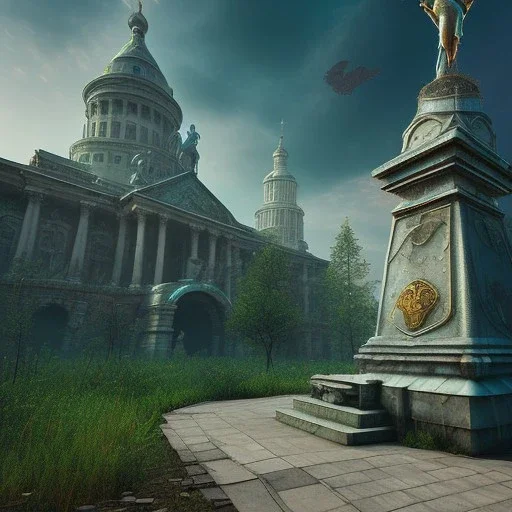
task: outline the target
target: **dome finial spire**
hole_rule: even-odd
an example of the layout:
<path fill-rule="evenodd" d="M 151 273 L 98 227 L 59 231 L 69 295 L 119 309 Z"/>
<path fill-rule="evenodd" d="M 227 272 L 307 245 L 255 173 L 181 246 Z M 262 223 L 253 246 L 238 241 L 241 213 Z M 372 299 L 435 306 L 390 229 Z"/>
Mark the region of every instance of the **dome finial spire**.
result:
<path fill-rule="evenodd" d="M 284 125 L 286 124 L 282 118 L 280 123 L 281 127 L 281 133 L 279 142 L 279 146 L 277 147 L 281 148 L 283 143 L 284 133 Z"/>
<path fill-rule="evenodd" d="M 142 1 L 140 0 L 138 2 L 138 8 L 139 6 L 138 12 L 133 12 L 128 21 L 128 24 L 133 34 L 138 35 L 144 37 L 148 30 L 148 23 L 146 17 L 142 13 Z"/>

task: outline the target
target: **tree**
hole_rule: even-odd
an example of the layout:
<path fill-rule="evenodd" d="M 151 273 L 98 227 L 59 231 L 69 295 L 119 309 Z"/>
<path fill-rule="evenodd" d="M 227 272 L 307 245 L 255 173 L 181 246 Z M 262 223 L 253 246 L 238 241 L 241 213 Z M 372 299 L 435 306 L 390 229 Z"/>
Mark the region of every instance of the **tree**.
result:
<path fill-rule="evenodd" d="M 240 281 L 238 295 L 227 323 L 228 330 L 264 348 L 266 356 L 266 366 L 267 372 L 273 364 L 272 355 L 276 344 L 285 342 L 298 327 L 300 323 L 300 309 L 292 298 L 291 283 L 290 262 L 283 250 L 274 245 L 268 245 L 256 254 L 248 269 L 246 274 Z"/>
<path fill-rule="evenodd" d="M 336 236 L 334 245 L 331 249 L 331 261 L 326 271 L 325 284 L 324 306 L 331 330 L 335 347 L 340 349 L 343 354 L 344 348 L 349 346 L 351 358 L 355 355 L 356 349 L 367 339 L 372 335 L 375 329 L 378 306 L 378 303 L 374 296 L 376 283 L 366 280 L 370 270 L 369 265 L 361 256 L 362 249 L 351 227 L 347 218 L 341 227 L 340 233 Z"/>

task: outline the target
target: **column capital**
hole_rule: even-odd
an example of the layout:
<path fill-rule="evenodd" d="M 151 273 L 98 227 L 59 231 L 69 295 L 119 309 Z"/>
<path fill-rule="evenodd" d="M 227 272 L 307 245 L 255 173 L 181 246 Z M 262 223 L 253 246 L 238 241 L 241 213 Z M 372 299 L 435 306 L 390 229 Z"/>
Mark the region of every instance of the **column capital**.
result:
<path fill-rule="evenodd" d="M 168 215 L 162 214 L 158 214 L 159 222 L 161 224 L 166 225 L 170 218 Z"/>
<path fill-rule="evenodd" d="M 192 224 L 188 224 L 188 225 L 191 231 L 198 232 L 200 232 L 204 230 L 205 229 L 203 225 L 197 224 Z"/>
<path fill-rule="evenodd" d="M 212 228 L 207 228 L 208 233 L 210 237 L 214 238 L 218 238 L 219 237 L 221 233 L 218 229 Z"/>
<path fill-rule="evenodd" d="M 30 201 L 37 202 L 42 202 L 45 196 L 45 195 L 41 190 L 33 189 L 25 189 L 25 193 L 28 197 Z"/>
<path fill-rule="evenodd" d="M 80 202 L 80 206 L 81 214 L 89 213 L 91 209 L 95 207 L 96 205 L 97 204 L 88 201 L 82 200 Z"/>
<path fill-rule="evenodd" d="M 234 235 L 230 234 L 225 234 L 224 236 L 227 241 L 232 244 L 234 243 L 235 237 Z"/>
<path fill-rule="evenodd" d="M 144 222 L 149 213 L 147 210 L 139 209 L 141 208 L 136 208 L 134 211 L 135 214 L 138 220 Z"/>

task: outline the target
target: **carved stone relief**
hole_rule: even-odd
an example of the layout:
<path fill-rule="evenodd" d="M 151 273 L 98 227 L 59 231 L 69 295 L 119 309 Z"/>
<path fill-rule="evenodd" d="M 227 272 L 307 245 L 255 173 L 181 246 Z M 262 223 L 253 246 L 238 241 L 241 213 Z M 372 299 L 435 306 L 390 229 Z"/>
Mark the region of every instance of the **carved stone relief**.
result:
<path fill-rule="evenodd" d="M 112 270 L 112 263 L 114 255 L 114 239 L 111 233 L 109 233 L 105 227 L 100 226 L 96 229 L 92 230 L 89 236 L 89 242 L 88 247 L 90 266 L 89 278 L 93 283 L 104 284 L 110 281 Z"/>
<path fill-rule="evenodd" d="M 512 280 L 512 256 L 506 239 L 504 223 L 500 220 L 480 212 L 468 206 L 468 212 L 473 225 L 470 256 L 476 281 L 474 290 L 479 298 L 480 304 L 489 322 L 505 337 L 512 337 L 512 291 L 510 287 Z"/>
<path fill-rule="evenodd" d="M 412 149 L 416 148 L 429 141 L 434 139 L 439 136 L 442 130 L 442 125 L 440 121 L 433 119 L 427 119 L 416 126 L 410 135 L 408 143 L 406 149 Z"/>
<path fill-rule="evenodd" d="M 383 306 L 379 331 L 384 331 L 391 335 L 396 334 L 396 329 L 410 336 L 417 336 L 439 327 L 450 318 L 452 309 L 450 238 L 450 205 L 420 214 L 416 214 L 400 219 L 396 223 L 388 259 Z"/>
<path fill-rule="evenodd" d="M 51 276 L 55 276 L 65 271 L 67 262 L 66 259 L 66 254 L 69 243 L 71 230 L 71 225 L 64 220 L 58 210 L 54 210 L 50 215 L 48 219 L 41 224 L 38 248 L 40 257 L 45 267 L 45 269 Z"/>

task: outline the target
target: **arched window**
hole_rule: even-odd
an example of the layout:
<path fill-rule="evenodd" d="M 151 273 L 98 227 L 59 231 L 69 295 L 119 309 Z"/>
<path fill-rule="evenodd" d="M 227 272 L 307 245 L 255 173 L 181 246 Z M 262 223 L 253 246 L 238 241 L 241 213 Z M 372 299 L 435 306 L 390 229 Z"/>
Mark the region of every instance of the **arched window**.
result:
<path fill-rule="evenodd" d="M 141 68 L 138 66 L 133 66 L 133 73 L 136 75 L 140 75 L 141 73 Z"/>

